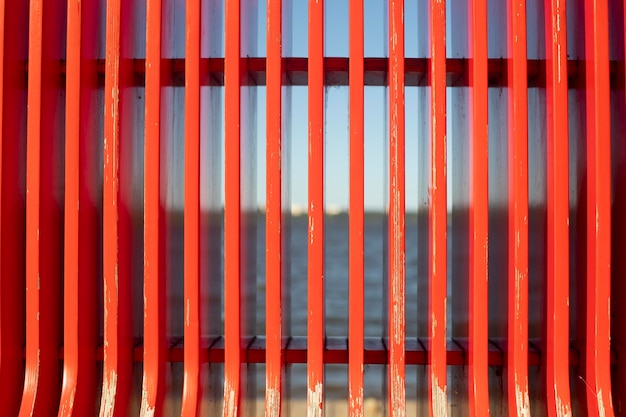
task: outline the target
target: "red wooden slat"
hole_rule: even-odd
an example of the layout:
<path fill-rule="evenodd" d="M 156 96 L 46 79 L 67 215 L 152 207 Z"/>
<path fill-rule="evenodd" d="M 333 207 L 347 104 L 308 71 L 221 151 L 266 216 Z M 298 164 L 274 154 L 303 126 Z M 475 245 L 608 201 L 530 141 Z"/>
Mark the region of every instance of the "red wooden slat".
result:
<path fill-rule="evenodd" d="M 165 374 L 166 337 L 165 277 L 161 261 L 164 257 L 162 233 L 163 227 L 163 220 L 160 215 L 160 156 L 161 68 L 161 0 L 149 0 L 147 4 L 146 19 L 146 46 L 145 127 L 144 152 L 145 156 L 144 171 L 144 345 L 144 370 L 141 409 L 142 415 L 162 415 L 163 401 L 166 387 Z"/>
<path fill-rule="evenodd" d="M 76 1 L 69 1 L 67 11 L 67 77 L 75 81 L 66 85 L 65 185 L 64 316 L 64 378 L 59 410 L 59 416 L 80 416 L 93 413 L 96 391 L 96 363 L 93 351 L 97 344 L 96 325 L 97 318 L 96 285 L 95 279 L 80 279 L 85 276 L 98 277 L 97 256 L 97 211 L 88 197 L 88 184 L 92 171 L 86 155 L 92 152 L 88 135 L 80 132 L 90 124 L 88 109 L 81 99 L 95 75 L 95 67 L 83 60 L 83 51 L 92 46 L 94 28 L 90 27 L 89 15 L 93 15 L 93 7 Z"/>
<path fill-rule="evenodd" d="M 24 388 L 20 410 L 20 416 L 30 415 L 34 413 L 38 382 L 40 374 L 40 350 L 42 346 L 42 336 L 38 320 L 40 313 L 40 259 L 39 240 L 40 218 L 39 208 L 41 199 L 40 186 L 40 145 L 41 103 L 41 89 L 43 28 L 42 1 L 34 1 L 30 8 L 29 21 L 29 43 L 28 66 L 29 72 L 28 93 L 27 132 L 26 227 L 26 364 Z"/>
<path fill-rule="evenodd" d="M 431 175 L 429 189 L 429 311 L 429 377 L 428 381 L 429 393 L 429 412 L 431 416 L 447 416 L 446 326 L 447 282 L 447 225 L 446 146 L 446 6 L 445 1 L 431 0 L 429 4 L 431 57 L 430 63 L 431 123 Z"/>
<path fill-rule="evenodd" d="M 546 54 L 548 64 L 546 68 L 547 150 L 547 200 L 548 232 L 547 252 L 546 325 L 546 378 L 548 415 L 553 416 L 571 416 L 569 363 L 568 359 L 569 343 L 569 162 L 568 119 L 567 48 L 566 13 L 565 2 L 558 0 L 545 0 L 545 31 L 553 36 L 546 36 Z"/>
<path fill-rule="evenodd" d="M 282 102 L 282 78 L 283 74 L 282 51 L 282 0 L 267 0 L 267 45 L 266 134 L 267 138 L 266 153 L 266 179 L 267 183 L 266 196 L 266 330 L 267 343 L 265 415 L 269 417 L 280 417 L 282 407 L 284 365 L 283 367 L 284 327 L 283 309 L 289 306 L 283 306 L 283 249 L 282 245 L 283 237 L 282 207 L 283 193 L 282 186 L 283 178 L 282 169 L 283 161 Z"/>
<path fill-rule="evenodd" d="M 60 342 L 61 316 L 60 312 L 62 257 L 61 251 L 62 233 L 60 209 L 54 196 L 55 174 L 55 140 L 61 134 L 53 125 L 55 106 L 53 91 L 61 86 L 55 82 L 55 68 L 44 64 L 45 60 L 55 57 L 62 43 L 62 33 L 56 20 L 64 14 L 58 2 L 45 2 L 32 1 L 29 10 L 29 66 L 27 120 L 26 175 L 26 370 L 20 416 L 49 416 L 57 413 L 60 390 L 59 382 L 60 372 L 57 348 Z"/>
<path fill-rule="evenodd" d="M 64 372 L 63 388 L 60 403 L 59 416 L 71 416 L 75 405 L 75 400 L 78 387 L 78 374 L 80 350 L 78 344 L 79 332 L 79 267 L 78 263 L 79 255 L 79 226 L 80 188 L 79 172 L 80 168 L 80 95 L 81 21 L 80 3 L 76 1 L 68 1 L 68 9 L 67 38 L 73 40 L 67 44 L 67 74 L 77 82 L 68 84 L 66 90 L 66 99 L 65 180 L 65 242 L 64 260 L 65 264 L 64 289 Z"/>
<path fill-rule="evenodd" d="M 489 146 L 488 141 L 488 89 L 487 0 L 472 0 L 469 6 L 470 61 L 468 70 L 469 74 L 471 115 L 470 122 L 470 187 L 469 248 L 470 252 L 469 263 L 469 317 L 468 372 L 468 390 L 469 412 L 471 417 L 489 416 L 488 355 L 488 219 L 489 214 L 488 173 Z"/>
<path fill-rule="evenodd" d="M 528 166 L 528 123 L 526 14 L 526 0 L 509 0 L 507 11 L 508 85 L 508 185 L 508 327 L 507 389 L 509 416 L 528 416 L 530 412 L 528 388 Z"/>
<path fill-rule="evenodd" d="M 612 273 L 611 290 L 612 296 L 611 305 L 612 319 L 611 346 L 615 350 L 618 359 L 616 369 L 612 370 L 613 375 L 612 384 L 612 397 L 616 398 L 615 407 L 615 414 L 622 417 L 626 412 L 626 408 L 620 409 L 619 398 L 626 398 L 626 333 L 622 330 L 626 328 L 626 303 L 621 302 L 626 291 L 626 282 L 623 278 L 626 273 L 626 258 L 622 255 L 622 251 L 612 249 L 611 269 Z M 615 164 L 613 168 L 614 175 L 613 180 L 614 198 L 612 206 L 611 223 L 611 242 L 612 248 L 621 248 L 626 247 L 626 219 L 622 214 L 626 209 L 626 149 L 624 141 L 618 141 L 612 145 L 612 157 Z M 622 81 L 626 79 L 626 66 L 622 65 L 620 69 Z M 623 26 L 623 40 L 626 40 L 626 26 Z M 626 94 L 626 85 L 622 84 L 622 94 Z M 626 8 L 623 8 L 623 17 L 626 24 Z M 624 117 L 623 109 L 618 117 Z M 626 47 L 621 52 L 626 53 Z"/>
<path fill-rule="evenodd" d="M 100 417 L 122 416 L 127 414 L 131 385 L 131 356 L 132 352 L 130 294 L 130 252 L 128 212 L 120 190 L 128 183 L 126 168 L 122 169 L 122 152 L 121 118 L 123 114 L 123 98 L 121 91 L 127 81 L 121 58 L 121 43 L 124 32 L 122 22 L 124 5 L 121 0 L 111 0 L 107 2 L 106 19 L 106 60 L 104 101 L 103 236 L 104 313 L 104 349 L 103 382 L 100 410 Z"/>
<path fill-rule="evenodd" d="M 389 0 L 389 127 L 390 131 L 389 144 L 390 148 L 389 157 L 390 186 L 389 207 L 389 311 L 388 316 L 389 348 L 389 402 L 392 413 L 396 416 L 406 415 L 405 392 L 405 339 L 406 335 L 405 322 L 406 277 L 405 246 L 405 125 L 404 88 L 404 4 L 402 0 Z"/>
<path fill-rule="evenodd" d="M 324 63 L 324 0 L 308 0 L 308 56 L 308 114 L 309 122 L 308 137 L 308 265 L 308 311 L 307 332 L 308 336 L 307 383 L 307 417 L 321 417 L 323 410 L 324 388 L 324 222 Z"/>
<path fill-rule="evenodd" d="M 19 410 L 24 378 L 23 350 L 25 334 L 24 318 L 25 304 L 25 240 L 24 185 L 20 178 L 23 167 L 23 160 L 20 149 L 24 142 L 24 135 L 21 115 L 25 107 L 23 92 L 26 87 L 22 73 L 22 64 L 27 48 L 28 28 L 28 8 L 21 2 L 7 1 L 1 0 L 0 4 L 2 23 L 0 30 L 0 63 L 2 94 L 0 136 L 0 235 L 0 401 L 3 411 L 9 415 L 17 415 Z"/>
<path fill-rule="evenodd" d="M 241 27 L 240 0 L 232 0 L 226 3 L 225 16 L 225 118 L 226 122 L 225 137 L 225 168 L 227 173 L 225 181 L 224 249 L 225 299 L 224 303 L 225 351 L 224 399 L 223 417 L 233 417 L 239 415 L 243 386 L 241 363 L 244 359 L 241 319 L 244 305 L 241 298 L 242 291 L 241 248 L 241 132 L 240 124 L 241 118 L 241 84 L 240 73 Z"/>
<path fill-rule="evenodd" d="M 608 3 L 602 0 L 586 0 L 584 5 L 585 19 L 586 90 L 587 138 L 587 179 L 586 226 L 587 248 L 586 301 L 585 376 L 587 387 L 587 411 L 590 416 L 614 416 L 611 395 L 610 364 L 610 290 L 611 218 L 610 214 L 611 196 L 611 142 L 610 122 L 609 71 Z"/>
<path fill-rule="evenodd" d="M 185 160 L 184 183 L 184 332 L 185 345 L 184 350 L 184 381 L 181 416 L 188 417 L 197 416 L 201 391 L 200 383 L 201 315 L 200 247 L 200 102 L 201 6 L 201 0 L 187 0 L 186 4 L 185 95 L 185 145 L 184 156 Z"/>
<path fill-rule="evenodd" d="M 350 197 L 349 230 L 349 354 L 349 410 L 351 417 L 363 416 L 363 404 L 364 318 L 364 56 L 364 6 L 362 0 L 350 0 L 350 104 Z"/>

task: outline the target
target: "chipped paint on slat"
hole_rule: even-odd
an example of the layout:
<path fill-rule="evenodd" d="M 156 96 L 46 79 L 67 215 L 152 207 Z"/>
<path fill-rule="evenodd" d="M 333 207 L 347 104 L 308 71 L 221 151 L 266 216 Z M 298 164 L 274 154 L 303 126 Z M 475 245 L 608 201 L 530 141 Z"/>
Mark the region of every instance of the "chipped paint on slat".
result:
<path fill-rule="evenodd" d="M 517 375 L 516 374 L 515 386 L 515 390 L 517 411 L 517 415 L 521 417 L 530 417 L 530 409 L 528 389 L 528 384 L 526 380 L 522 385 L 517 379 Z"/>
<path fill-rule="evenodd" d="M 155 407 L 149 405 L 149 401 L 148 398 L 149 394 L 145 384 L 142 388 L 141 412 L 141 417 L 154 417 L 155 415 Z"/>
<path fill-rule="evenodd" d="M 281 402 L 281 398 L 280 391 L 271 387 L 266 390 L 266 398 L 265 413 L 266 417 L 280 417 Z M 276 382 L 271 384 L 267 381 L 267 386 L 275 386 Z"/>
<path fill-rule="evenodd" d="M 447 404 L 447 386 L 444 380 L 444 385 L 440 385 L 438 377 L 434 373 L 431 378 L 432 390 L 432 408 L 434 416 L 446 416 L 448 411 Z"/>
<path fill-rule="evenodd" d="M 321 417 L 323 409 L 323 384 L 318 382 L 313 389 L 309 388 L 308 391 L 308 396 L 307 417 Z"/>
<path fill-rule="evenodd" d="M 100 417 L 113 417 L 115 408 L 115 404 L 117 385 L 117 374 L 115 370 L 110 370 L 105 376 L 103 383 L 102 398 L 102 403 L 100 413 Z"/>
<path fill-rule="evenodd" d="M 237 399 L 236 397 L 237 393 L 232 385 L 229 380 L 225 380 L 225 392 L 226 394 L 224 406 L 224 417 L 237 417 L 238 415 Z"/>

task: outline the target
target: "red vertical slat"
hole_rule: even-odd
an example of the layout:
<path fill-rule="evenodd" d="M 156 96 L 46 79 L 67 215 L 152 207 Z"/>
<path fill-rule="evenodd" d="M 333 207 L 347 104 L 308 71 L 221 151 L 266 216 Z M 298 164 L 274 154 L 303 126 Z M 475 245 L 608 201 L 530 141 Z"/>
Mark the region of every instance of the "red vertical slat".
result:
<path fill-rule="evenodd" d="M 308 374 L 307 383 L 307 413 L 308 417 L 321 417 L 323 410 L 324 382 L 324 238 L 324 88 L 324 0 L 309 0 L 308 31 L 309 35 L 308 50 L 308 116 L 309 120 L 308 167 L 308 197 L 309 201 L 308 214 L 308 275 L 307 370 Z"/>
<path fill-rule="evenodd" d="M 566 11 L 565 0 L 545 0 L 545 32 L 553 36 L 546 36 L 546 59 L 547 155 L 547 217 L 548 222 L 547 263 L 546 360 L 546 379 L 548 414 L 552 416 L 571 416 L 569 365 L 569 173 L 567 49 Z"/>
<path fill-rule="evenodd" d="M 200 69 L 201 37 L 201 0 L 186 0 L 186 39 L 185 62 L 185 144 L 184 157 L 185 161 L 184 182 L 184 340 L 184 383 L 181 415 L 185 417 L 197 416 L 201 392 L 200 381 L 201 287 L 200 282 L 200 152 Z"/>
<path fill-rule="evenodd" d="M 226 3 L 225 50 L 225 118 L 226 122 L 225 139 L 225 168 L 227 173 L 225 183 L 224 249 L 225 271 L 225 303 L 224 307 L 225 343 L 225 368 L 223 417 L 231 417 L 239 415 L 242 386 L 241 363 L 243 359 L 241 323 L 242 312 L 241 287 L 242 282 L 241 269 L 241 153 L 240 121 L 241 109 L 240 48 L 241 44 L 240 27 L 241 20 L 240 9 L 240 0 L 231 0 Z"/>
<path fill-rule="evenodd" d="M 54 142 L 61 132 L 54 125 L 53 89 L 61 86 L 54 84 L 56 67 L 47 64 L 61 44 L 62 33 L 51 31 L 61 9 L 56 2 L 46 2 L 45 11 L 43 2 L 34 1 L 30 3 L 29 29 L 28 84 L 26 167 L 26 372 L 20 415 L 25 416 L 52 415 L 57 413 L 60 389 L 59 383 L 60 369 L 58 357 L 58 347 L 60 343 L 60 296 L 62 263 L 61 258 L 61 244 L 62 233 L 60 211 L 54 191 L 55 179 L 59 175 L 53 162 L 56 155 Z"/>
<path fill-rule="evenodd" d="M 446 4 L 443 0 L 430 0 L 430 34 L 431 56 L 430 62 L 431 108 L 431 174 L 429 192 L 429 237 L 430 247 L 429 278 L 429 361 L 429 382 L 430 416 L 447 416 L 446 330 L 447 276 L 447 238 L 446 131 Z"/>
<path fill-rule="evenodd" d="M 610 364 L 610 293 L 611 219 L 610 215 L 611 197 L 611 138 L 610 125 L 609 68 L 608 5 L 606 0 L 586 0 L 584 9 L 585 15 L 586 93 L 587 128 L 587 252 L 586 313 L 585 374 L 588 412 L 590 416 L 614 416 L 611 395 Z"/>
<path fill-rule="evenodd" d="M 526 12 L 526 0 L 509 0 L 507 9 L 508 89 L 508 194 L 508 322 L 507 389 L 509 416 L 528 416 L 530 412 L 528 388 L 528 207 L 528 123 Z"/>
<path fill-rule="evenodd" d="M 125 219 L 128 213 L 120 191 L 125 179 L 121 174 L 121 157 L 122 141 L 120 123 L 122 112 L 122 66 L 121 58 L 122 0 L 108 0 L 106 12 L 106 51 L 104 100 L 103 234 L 104 320 L 104 346 L 103 383 L 100 410 L 100 417 L 126 416 L 131 387 L 132 347 L 130 311 L 130 274 L 129 231 Z"/>
<path fill-rule="evenodd" d="M 40 186 L 40 143 L 42 56 L 43 28 L 42 1 L 34 1 L 30 6 L 29 22 L 28 85 L 27 130 L 26 197 L 26 366 L 24 388 L 20 410 L 20 416 L 30 415 L 34 413 L 38 382 L 40 374 L 40 352 L 43 342 L 38 321 L 40 310 L 40 261 L 39 241 L 40 217 L 39 208 L 41 199 Z"/>
<path fill-rule="evenodd" d="M 162 415 L 165 390 L 165 366 L 166 344 L 165 325 L 166 321 L 165 306 L 165 278 L 161 261 L 163 257 L 162 227 L 163 221 L 160 216 L 160 149 L 161 73 L 161 0 L 148 0 L 146 7 L 146 29 L 145 108 L 144 171 L 144 367 L 141 412 L 143 416 Z"/>
<path fill-rule="evenodd" d="M 488 186 L 488 74 L 487 23 L 487 0 L 472 0 L 469 6 L 470 61 L 469 65 L 470 103 L 471 112 L 470 127 L 470 187 L 469 248 L 470 252 L 469 283 L 469 335 L 468 358 L 468 390 L 469 412 L 471 417 L 489 416 L 488 353 L 488 218 L 489 203 Z"/>
<path fill-rule="evenodd" d="M 349 336 L 348 342 L 349 362 L 349 407 L 350 415 L 354 417 L 363 415 L 364 309 L 364 6 L 362 0 L 350 0 L 350 49 L 349 74 L 350 114 L 349 118 L 350 128 L 350 197 L 349 230 Z"/>
<path fill-rule="evenodd" d="M 95 208 L 88 198 L 87 184 L 91 173 L 86 156 L 91 145 L 86 134 L 81 134 L 81 128 L 88 123 L 81 98 L 90 70 L 82 67 L 82 50 L 87 47 L 82 36 L 84 30 L 90 30 L 83 19 L 83 6 L 80 1 L 68 1 L 67 34 L 67 79 L 73 81 L 66 84 L 65 185 L 64 318 L 64 371 L 63 388 L 60 403 L 59 416 L 82 416 L 93 412 L 95 399 L 96 365 L 93 350 L 96 345 L 96 283 L 94 279 L 80 279 L 86 276 L 93 277 L 97 276 L 97 262 L 96 257 L 97 243 L 94 229 L 96 215 Z"/>
<path fill-rule="evenodd" d="M 283 73 L 282 56 L 282 0 L 267 0 L 267 39 L 266 130 L 267 134 L 266 157 L 266 180 L 267 184 L 266 195 L 266 334 L 267 338 L 265 415 L 269 417 L 280 417 L 282 405 L 283 361 L 283 305 L 282 236 L 282 180 L 283 139 L 282 124 L 282 77 Z"/>
<path fill-rule="evenodd" d="M 80 88 L 81 10 L 79 1 L 68 1 L 68 7 L 67 38 L 72 40 L 67 45 L 67 77 L 75 82 L 67 83 L 66 92 L 65 184 L 65 255 L 64 298 L 64 374 L 63 387 L 60 404 L 59 416 L 72 416 L 78 385 L 79 357 L 81 353 L 78 344 L 79 332 L 79 264 L 79 222 L 80 188 L 79 172 L 80 168 Z"/>
<path fill-rule="evenodd" d="M 0 198 L 1 207 L 0 232 L 0 398 L 3 412 L 9 415 L 17 415 L 20 405 L 24 375 L 23 350 L 25 333 L 24 318 L 25 303 L 24 296 L 25 289 L 24 280 L 25 261 L 24 210 L 24 192 L 22 179 L 23 157 L 20 150 L 24 142 L 24 135 L 21 115 L 25 108 L 22 92 L 25 88 L 22 64 L 27 47 L 28 25 L 28 10 L 22 2 L 7 1 L 1 0 L 0 5 L 2 16 L 2 25 L 0 29 L 0 62 L 2 93 L 0 100 L 2 101 L 0 133 L 0 165 L 1 169 Z"/>
<path fill-rule="evenodd" d="M 389 0 L 389 111 L 390 133 L 389 144 L 390 148 L 389 161 L 390 186 L 389 207 L 389 322 L 388 326 L 389 338 L 388 346 L 389 356 L 389 403 L 394 416 L 402 416 L 406 415 L 405 392 L 405 340 L 406 336 L 405 321 L 406 278 L 405 245 L 405 113 L 404 90 L 405 79 L 404 66 L 404 2 L 400 0 Z"/>

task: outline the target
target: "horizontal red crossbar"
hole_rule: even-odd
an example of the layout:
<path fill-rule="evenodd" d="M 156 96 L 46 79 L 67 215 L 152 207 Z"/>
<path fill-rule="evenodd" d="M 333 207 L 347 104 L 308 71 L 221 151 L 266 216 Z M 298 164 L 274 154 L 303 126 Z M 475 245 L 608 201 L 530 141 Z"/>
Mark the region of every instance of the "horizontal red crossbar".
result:
<path fill-rule="evenodd" d="M 348 86 L 349 76 L 349 58 L 343 57 L 324 57 L 325 86 Z M 364 58 L 364 86 L 387 86 L 388 58 Z M 405 86 L 428 86 L 428 78 L 429 58 L 405 58 Z M 308 86 L 308 58 L 292 57 L 284 59 L 283 66 L 288 76 L 283 78 L 285 84 L 295 86 Z M 447 58 L 446 63 L 447 80 L 446 87 L 465 87 L 469 85 L 469 66 L 470 60 L 462 58 Z M 201 70 L 200 85 L 224 86 L 224 58 L 204 58 L 200 60 Z M 242 58 L 241 69 L 249 77 L 242 77 L 241 85 L 253 85 L 262 86 L 266 84 L 266 58 Z M 185 59 L 162 59 L 162 86 L 184 87 L 185 75 Z M 488 62 L 488 79 L 490 87 L 507 86 L 507 59 L 491 58 Z M 529 59 L 527 62 L 528 88 L 545 88 L 545 76 L 546 60 Z M 584 60 L 568 60 L 568 88 L 584 88 Z M 609 62 L 611 89 L 624 88 L 624 62 L 614 60 Z M 145 86 L 145 59 L 129 59 L 133 63 L 135 86 Z M 101 84 L 104 86 L 105 61 L 100 59 L 96 63 Z M 66 61 L 59 61 L 62 77 L 65 73 Z M 22 65 L 27 76 L 27 61 Z"/>
<path fill-rule="evenodd" d="M 371 365 L 387 365 L 388 361 L 387 338 L 370 337 L 364 339 L 364 364 Z M 326 337 L 324 347 L 324 364 L 348 364 L 348 339 L 339 337 Z M 200 362 L 205 363 L 224 363 L 224 340 L 222 336 L 210 338 L 203 338 L 201 344 Z M 307 337 L 290 337 L 284 350 L 284 364 L 307 364 Z M 406 342 L 406 365 L 425 365 L 427 361 L 427 354 L 428 338 L 413 338 L 407 337 Z M 468 340 L 464 338 L 454 338 L 447 341 L 447 365 L 454 366 L 466 366 L 468 362 Z M 266 363 L 266 339 L 262 336 L 257 336 L 250 339 L 247 345 L 244 363 Z M 505 360 L 506 344 L 506 339 L 489 339 L 488 366 L 502 366 Z M 172 363 L 182 363 L 184 358 L 184 343 L 182 338 L 170 339 L 166 361 Z M 541 365 L 543 353 L 540 348 L 540 339 L 530 339 L 529 343 L 528 366 L 537 366 Z M 143 352 L 143 344 L 141 340 L 135 340 L 133 351 L 133 361 L 142 362 L 144 357 Z M 569 366 L 575 366 L 579 364 L 579 353 L 575 348 L 570 348 L 569 357 Z M 96 351 L 96 360 L 103 361 L 103 347 L 99 346 Z M 617 361 L 616 352 L 611 350 L 611 364 L 615 365 Z M 60 359 L 63 359 L 63 348 L 60 348 Z"/>

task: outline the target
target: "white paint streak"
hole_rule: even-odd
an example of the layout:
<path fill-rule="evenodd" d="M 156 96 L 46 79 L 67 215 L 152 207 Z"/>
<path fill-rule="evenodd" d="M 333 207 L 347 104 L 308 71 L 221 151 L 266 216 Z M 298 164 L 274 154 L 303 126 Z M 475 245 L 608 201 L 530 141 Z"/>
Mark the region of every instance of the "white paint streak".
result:
<path fill-rule="evenodd" d="M 357 414 L 356 415 L 360 417 L 364 416 L 363 415 L 363 388 L 361 387 L 358 392 L 356 396 L 351 395 L 353 394 L 352 390 L 350 390 L 349 400 L 350 402 L 350 408 L 353 410 L 358 410 Z"/>
<path fill-rule="evenodd" d="M 399 376 L 401 375 L 396 375 L 396 378 L 392 382 L 392 393 L 396 393 L 392 397 L 392 417 L 406 417 L 405 398 L 405 388 L 404 379 Z"/>
<path fill-rule="evenodd" d="M 554 384 L 554 392 L 556 393 L 555 397 L 556 411 L 558 416 L 561 417 L 571 417 L 572 415 L 571 409 L 568 403 L 563 404 L 561 398 L 558 394 L 557 384 Z"/>
<path fill-rule="evenodd" d="M 314 390 L 308 389 L 307 417 L 321 417 L 323 408 L 323 387 L 322 383 L 318 382 L 315 386 Z"/>
<path fill-rule="evenodd" d="M 155 413 L 155 407 L 153 406 L 151 407 L 148 403 L 148 391 L 145 385 L 142 389 L 141 415 L 143 417 L 154 417 Z"/>
<path fill-rule="evenodd" d="M 603 393 L 602 389 L 599 389 L 596 396 L 597 398 L 598 412 L 600 417 L 606 417 L 606 411 L 604 403 Z"/>
<path fill-rule="evenodd" d="M 117 374 L 115 370 L 110 370 L 104 379 L 102 394 L 102 403 L 100 417 L 112 417 L 113 415 L 115 402 L 117 383 Z"/>
<path fill-rule="evenodd" d="M 235 390 L 231 385 L 230 381 L 227 379 L 225 382 L 226 395 L 224 407 L 224 417 L 237 417 L 237 411 L 236 394 Z"/>
<path fill-rule="evenodd" d="M 516 404 L 519 417 L 530 417 L 530 409 L 529 402 L 528 385 L 526 382 L 522 387 L 517 379 L 517 374 L 515 377 L 515 386 Z"/>
<path fill-rule="evenodd" d="M 268 388 L 266 392 L 267 396 L 265 414 L 266 417 L 280 417 L 280 402 L 281 400 L 280 391 L 274 388 Z"/>
<path fill-rule="evenodd" d="M 447 386 L 444 384 L 442 387 L 439 383 L 438 377 L 435 375 L 433 375 L 431 380 L 432 388 L 432 410 L 434 416 L 447 416 Z"/>

